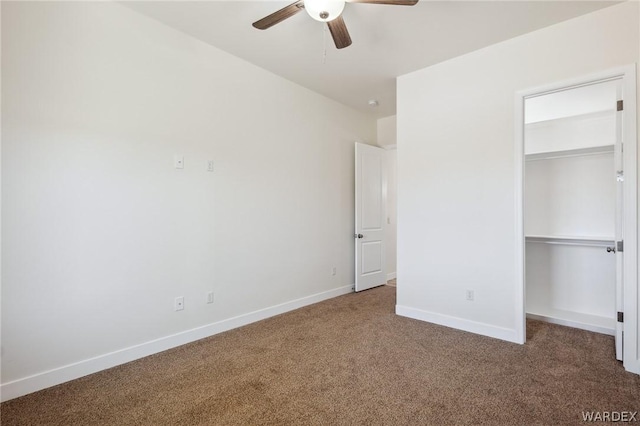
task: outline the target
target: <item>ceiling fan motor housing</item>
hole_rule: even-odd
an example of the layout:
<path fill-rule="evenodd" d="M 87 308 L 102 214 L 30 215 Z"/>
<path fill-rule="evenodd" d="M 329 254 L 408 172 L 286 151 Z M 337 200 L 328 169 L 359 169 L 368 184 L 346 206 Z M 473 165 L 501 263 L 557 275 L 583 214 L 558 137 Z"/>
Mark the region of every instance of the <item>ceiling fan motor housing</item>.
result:
<path fill-rule="evenodd" d="M 329 22 L 339 17 L 344 9 L 345 5 L 345 0 L 305 0 L 304 5 L 306 11 L 315 20 L 323 22 Z"/>

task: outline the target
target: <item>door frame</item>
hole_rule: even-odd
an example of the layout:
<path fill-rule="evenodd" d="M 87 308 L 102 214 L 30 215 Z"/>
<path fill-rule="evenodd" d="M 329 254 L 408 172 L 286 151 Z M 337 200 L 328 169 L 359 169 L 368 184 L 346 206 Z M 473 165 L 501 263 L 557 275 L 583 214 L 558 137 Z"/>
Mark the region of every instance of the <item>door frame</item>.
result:
<path fill-rule="evenodd" d="M 624 101 L 622 136 L 624 145 L 623 168 L 625 176 L 625 183 L 623 191 L 624 203 L 623 219 L 624 223 L 623 280 L 624 307 L 623 340 L 624 344 L 623 365 L 627 371 L 640 374 L 640 351 L 638 339 L 638 298 L 639 294 L 638 277 L 638 224 L 637 191 L 638 187 L 637 160 L 637 140 L 636 64 L 630 65 L 517 92 L 515 98 L 515 192 L 516 211 L 515 228 L 516 301 L 516 334 L 518 343 L 525 343 L 526 339 L 525 243 L 524 222 L 524 101 L 529 98 L 613 79 L 622 79 L 622 93 Z"/>

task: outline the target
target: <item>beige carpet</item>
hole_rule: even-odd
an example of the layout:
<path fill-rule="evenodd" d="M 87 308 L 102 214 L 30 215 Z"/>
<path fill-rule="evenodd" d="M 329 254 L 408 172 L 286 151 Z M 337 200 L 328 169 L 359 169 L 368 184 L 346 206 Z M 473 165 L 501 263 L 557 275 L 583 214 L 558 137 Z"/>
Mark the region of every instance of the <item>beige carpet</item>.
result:
<path fill-rule="evenodd" d="M 388 286 L 340 297 L 105 371 L 1 404 L 1 425 L 181 425 L 244 425 L 261 424 L 364 425 L 489 424 L 512 425 L 536 424 L 555 425 L 582 424 L 582 411 L 640 411 L 640 377 L 626 372 L 614 358 L 613 338 L 579 330 L 529 321 L 527 345 L 516 345 L 394 315 L 395 288 Z"/>

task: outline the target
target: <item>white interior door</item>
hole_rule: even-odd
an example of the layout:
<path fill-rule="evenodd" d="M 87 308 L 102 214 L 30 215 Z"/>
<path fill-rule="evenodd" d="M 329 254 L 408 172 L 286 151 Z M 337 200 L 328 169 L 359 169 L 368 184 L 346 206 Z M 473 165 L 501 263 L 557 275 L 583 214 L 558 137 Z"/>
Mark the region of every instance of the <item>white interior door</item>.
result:
<path fill-rule="evenodd" d="M 385 248 L 386 196 L 386 180 L 383 156 L 383 149 L 359 143 L 355 143 L 355 273 L 355 291 L 360 291 L 386 284 Z"/>

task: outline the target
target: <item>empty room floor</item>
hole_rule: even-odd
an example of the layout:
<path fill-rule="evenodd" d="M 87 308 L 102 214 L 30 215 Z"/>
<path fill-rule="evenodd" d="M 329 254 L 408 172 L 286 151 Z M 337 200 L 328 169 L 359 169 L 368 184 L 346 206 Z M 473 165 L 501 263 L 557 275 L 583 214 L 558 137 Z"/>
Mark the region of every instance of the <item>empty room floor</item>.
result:
<path fill-rule="evenodd" d="M 625 372 L 621 364 L 615 360 L 613 337 L 535 321 L 527 322 L 527 345 L 518 345 L 394 315 L 395 287 L 383 286 L 365 292 L 346 295 L 246 326 L 1 404 L 2 425 L 43 425 L 208 424 L 213 425 L 290 424 L 331 425 L 376 424 L 382 425 L 451 424 L 582 424 L 584 412 L 640 411 L 640 376 Z"/>

